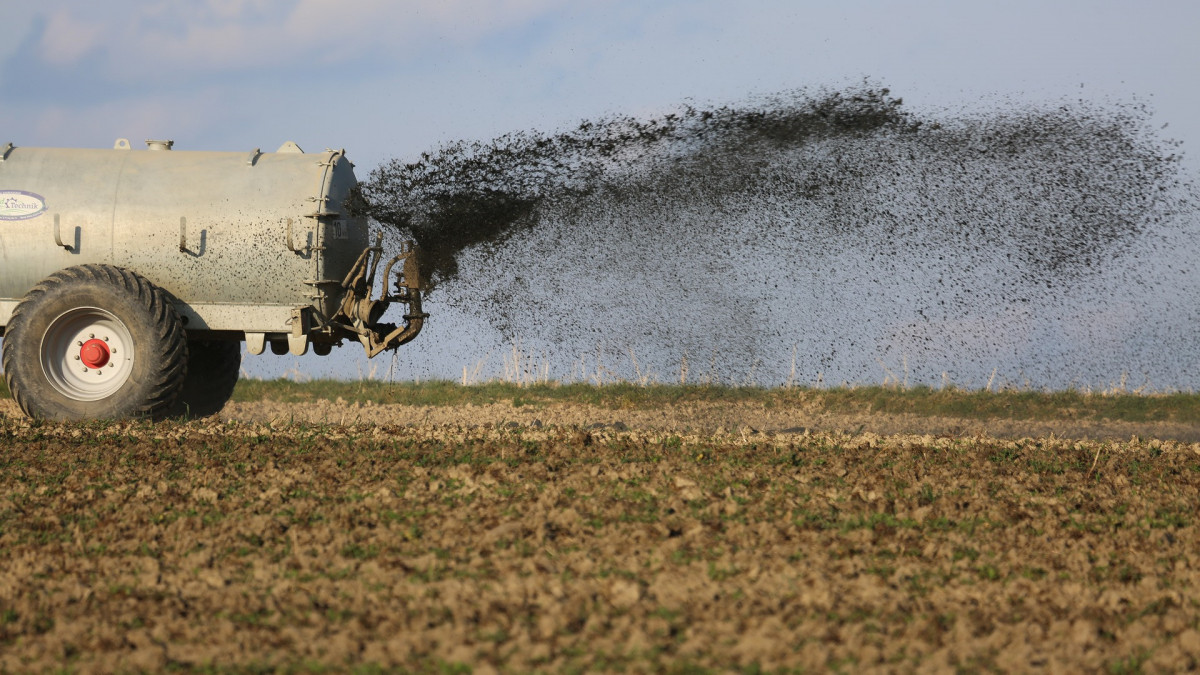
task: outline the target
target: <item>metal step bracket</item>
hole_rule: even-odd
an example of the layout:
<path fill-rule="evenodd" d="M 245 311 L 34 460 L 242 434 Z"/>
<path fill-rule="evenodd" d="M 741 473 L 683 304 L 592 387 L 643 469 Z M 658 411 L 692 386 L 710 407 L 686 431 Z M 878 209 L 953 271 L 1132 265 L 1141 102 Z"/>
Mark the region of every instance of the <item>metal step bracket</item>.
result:
<path fill-rule="evenodd" d="M 289 352 L 295 356 L 302 356 L 307 353 L 309 344 L 307 334 L 298 336 L 292 335 L 288 335 L 288 340 Z"/>
<path fill-rule="evenodd" d="M 265 348 L 266 337 L 265 333 L 257 332 L 250 332 L 245 334 L 247 350 L 251 355 L 260 355 L 264 352 Z"/>

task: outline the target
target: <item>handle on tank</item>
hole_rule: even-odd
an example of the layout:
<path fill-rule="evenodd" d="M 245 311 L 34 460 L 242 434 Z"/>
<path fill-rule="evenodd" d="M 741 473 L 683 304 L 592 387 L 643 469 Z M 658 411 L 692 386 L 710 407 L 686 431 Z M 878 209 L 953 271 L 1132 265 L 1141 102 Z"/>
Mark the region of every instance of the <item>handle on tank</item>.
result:
<path fill-rule="evenodd" d="M 311 251 L 312 247 L 306 243 L 302 248 L 295 247 L 293 233 L 293 218 L 286 218 L 286 246 L 293 252 L 299 255 L 303 255 L 307 254 Z"/>
<path fill-rule="evenodd" d="M 60 228 L 60 215 L 55 213 L 53 221 L 53 234 L 56 245 L 70 252 L 74 251 L 72 246 L 63 242 L 61 237 Z"/>

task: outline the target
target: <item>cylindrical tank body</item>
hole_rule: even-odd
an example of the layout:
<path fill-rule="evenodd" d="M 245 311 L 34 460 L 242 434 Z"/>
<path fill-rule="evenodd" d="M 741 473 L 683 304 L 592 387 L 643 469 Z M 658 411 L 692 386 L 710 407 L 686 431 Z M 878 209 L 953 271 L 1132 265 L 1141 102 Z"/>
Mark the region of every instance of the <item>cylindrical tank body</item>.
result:
<path fill-rule="evenodd" d="M 336 312 L 342 291 L 340 283 L 368 244 L 367 222 L 344 214 L 343 201 L 355 183 L 352 165 L 339 150 L 307 154 L 289 141 L 275 153 L 176 151 L 163 141 L 147 150 L 133 150 L 121 139 L 114 149 L 5 148 L 0 166 L 0 326 L 4 325 L 15 304 L 34 286 L 58 269 L 88 263 L 101 263 L 128 268 L 174 295 L 189 330 L 273 333 L 292 330 L 297 308 L 311 307 L 327 318 Z"/>

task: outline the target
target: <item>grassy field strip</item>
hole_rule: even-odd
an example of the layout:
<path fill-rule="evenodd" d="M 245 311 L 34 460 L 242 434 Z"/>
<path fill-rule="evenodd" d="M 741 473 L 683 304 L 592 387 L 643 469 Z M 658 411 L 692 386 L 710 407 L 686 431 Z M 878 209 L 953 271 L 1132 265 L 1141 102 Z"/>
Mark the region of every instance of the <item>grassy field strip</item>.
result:
<path fill-rule="evenodd" d="M 833 388 L 781 387 L 777 388 L 619 383 L 600 385 L 585 383 L 518 384 L 499 381 L 465 385 L 449 381 L 404 382 L 388 383 L 372 380 L 315 380 L 309 381 L 244 379 L 238 383 L 232 400 L 240 402 L 273 401 L 288 403 L 339 401 L 350 404 L 398 404 L 420 406 L 457 406 L 511 403 L 514 407 L 543 406 L 556 403 L 581 404 L 617 409 L 649 409 L 692 403 L 742 403 L 774 408 L 820 409 L 831 413 L 905 415 L 967 419 L 1011 419 L 1015 420 L 1165 422 L 1200 425 L 1200 394 L 1183 392 L 1142 394 L 1121 392 L 1091 393 L 1079 391 L 1043 392 L 1039 391 L 934 389 L 927 387 L 861 386 Z M 0 398 L 8 398 L 7 386 L 0 379 Z"/>
<path fill-rule="evenodd" d="M 793 407 L 841 413 L 874 413 L 950 417 L 966 419 L 1081 420 L 1200 423 L 1200 393 L 1153 394 L 1015 391 L 992 391 L 871 386 L 819 389 L 799 387 L 773 388 L 615 383 L 598 386 L 586 383 L 521 385 L 499 381 L 465 386 L 449 381 L 386 383 L 375 381 L 338 381 L 242 380 L 235 391 L 234 401 L 312 402 L 317 400 L 426 406 L 459 406 L 511 402 L 514 407 L 547 405 L 553 403 L 581 404 L 622 409 L 649 409 L 681 404 L 713 402 L 757 404 L 766 407 Z"/>

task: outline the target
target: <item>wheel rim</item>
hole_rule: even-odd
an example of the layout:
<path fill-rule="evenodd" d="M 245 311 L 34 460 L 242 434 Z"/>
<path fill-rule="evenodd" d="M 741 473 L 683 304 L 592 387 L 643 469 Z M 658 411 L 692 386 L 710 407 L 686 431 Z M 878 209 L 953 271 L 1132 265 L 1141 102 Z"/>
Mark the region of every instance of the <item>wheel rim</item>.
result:
<path fill-rule="evenodd" d="M 100 308 L 82 307 L 67 311 L 52 321 L 44 334 L 39 350 L 41 366 L 48 381 L 61 394 L 77 401 L 95 401 L 108 397 L 120 389 L 130 376 L 134 357 L 133 340 L 128 328 L 114 315 Z"/>

